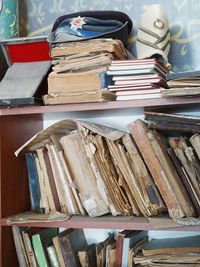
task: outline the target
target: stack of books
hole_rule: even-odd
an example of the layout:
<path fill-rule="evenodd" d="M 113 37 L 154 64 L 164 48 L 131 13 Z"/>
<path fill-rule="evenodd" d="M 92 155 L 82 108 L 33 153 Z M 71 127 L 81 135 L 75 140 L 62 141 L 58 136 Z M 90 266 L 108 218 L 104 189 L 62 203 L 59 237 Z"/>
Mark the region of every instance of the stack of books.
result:
<path fill-rule="evenodd" d="M 194 218 L 200 216 L 200 155 L 199 151 L 200 143 L 200 119 L 198 118 L 151 112 L 145 112 L 146 121 L 138 119 L 129 124 L 130 134 L 105 126 L 83 121 L 64 120 L 56 123 L 39 133 L 19 149 L 16 154 L 26 149 L 26 155 L 31 197 L 32 210 L 45 213 L 60 211 L 65 214 L 80 214 L 95 217 L 110 213 L 114 216 L 121 215 L 121 216 L 132 215 L 150 217 L 168 211 L 169 216 L 177 222 L 181 223 L 182 218 Z"/>
<path fill-rule="evenodd" d="M 166 81 L 165 76 L 169 71 L 165 66 L 156 59 L 152 58 L 148 59 L 123 60 L 112 61 L 111 66 L 109 66 L 107 73 L 108 76 L 111 76 L 112 80 L 112 84 L 108 85 L 109 92 L 115 92 L 116 96 L 116 100 L 126 100 L 139 99 L 160 98 L 161 94 L 162 88 L 168 88 Z"/>
<path fill-rule="evenodd" d="M 149 129 L 156 130 L 163 132 L 168 133 L 167 143 L 168 143 L 167 151 L 178 173 L 181 180 L 185 187 L 199 217 L 200 214 L 200 151 L 200 119 L 194 117 L 179 115 L 167 114 L 156 112 L 146 112 L 146 120 L 148 120 L 148 125 Z"/>
<path fill-rule="evenodd" d="M 162 91 L 162 95 L 163 97 L 182 96 L 191 96 L 200 95 L 200 71 L 198 70 L 190 70 L 192 71 L 175 72 L 171 72 L 166 75 L 167 83 L 169 87 L 168 91 L 167 89 Z"/>
<path fill-rule="evenodd" d="M 178 266 L 193 267 L 198 267 L 200 264 L 200 259 L 199 255 L 200 251 L 200 235 L 194 236 L 174 238 L 154 239 L 150 240 L 142 247 L 142 252 L 138 253 L 134 258 L 134 263 L 140 266 L 151 266 L 174 267 Z"/>
<path fill-rule="evenodd" d="M 198 267 L 200 264 L 200 259 L 199 255 L 200 251 L 200 235 L 183 237 L 156 239 L 149 239 L 147 231 L 133 230 L 123 230 L 116 233 L 109 232 L 107 237 L 101 241 L 95 240 L 95 244 L 92 240 L 88 241 L 83 229 L 68 229 L 59 231 L 59 228 L 50 228 L 42 229 L 26 227 L 21 227 L 13 226 L 12 229 L 18 259 L 20 266 L 51 266 L 90 267 L 122 267 L 143 266 L 155 267 L 153 266 L 172 267 L 182 266 L 189 267 Z"/>
<path fill-rule="evenodd" d="M 147 242 L 147 231 L 134 231 L 126 230 L 115 234 L 113 233 L 108 233 L 108 237 L 106 239 L 99 242 L 89 244 L 82 229 L 68 229 L 59 233 L 57 228 L 35 229 L 26 227 L 17 227 L 12 227 L 16 250 L 20 266 L 30 266 L 34 267 L 41 266 L 51 266 L 90 267 L 102 267 L 106 266 L 111 267 L 122 267 L 120 266 L 132 267 L 134 256 L 141 250 L 141 246 Z"/>
<path fill-rule="evenodd" d="M 60 211 L 66 214 L 76 214 L 87 215 L 95 217 L 110 213 L 114 216 L 120 215 L 125 216 L 133 214 L 146 217 L 156 215 L 166 211 L 166 207 L 163 201 L 158 189 L 143 160 L 130 134 L 105 126 L 87 122 L 67 120 L 63 120 L 51 126 L 38 134 L 17 152 L 26 148 L 32 151 L 26 152 L 27 165 L 29 176 L 30 192 L 31 196 L 32 210 L 45 213 Z"/>
<path fill-rule="evenodd" d="M 80 262 L 78 258 L 78 251 L 86 247 L 87 243 L 84 233 L 82 229 L 68 229 L 60 233 L 59 234 L 59 229 L 55 228 L 37 229 L 31 228 L 25 227 L 27 228 L 12 227 L 13 235 L 18 259 L 20 266 L 30 266 L 34 267 L 41 266 L 69 266 L 74 267 L 78 266 L 81 267 Z"/>
<path fill-rule="evenodd" d="M 50 53 L 52 59 L 53 69 L 48 78 L 48 94 L 44 96 L 44 104 L 51 104 L 74 103 L 81 102 L 89 102 L 109 100 L 115 100 L 115 95 L 107 90 L 107 85 L 109 82 L 106 78 L 105 73 L 112 60 L 121 60 L 127 58 L 127 54 L 123 44 L 120 40 L 106 39 L 102 38 L 100 39 L 93 39 L 76 42 L 71 42 L 56 44 L 58 45 L 52 47 Z"/>

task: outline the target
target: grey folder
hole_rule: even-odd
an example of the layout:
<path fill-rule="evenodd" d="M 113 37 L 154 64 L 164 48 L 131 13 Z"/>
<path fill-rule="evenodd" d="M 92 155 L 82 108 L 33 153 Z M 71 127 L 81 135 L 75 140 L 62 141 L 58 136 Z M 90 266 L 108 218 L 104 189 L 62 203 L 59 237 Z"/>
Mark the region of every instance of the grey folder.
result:
<path fill-rule="evenodd" d="M 22 104 L 29 104 L 29 100 L 34 101 L 34 97 L 36 97 L 41 84 L 46 77 L 49 70 L 51 66 L 51 61 L 39 61 L 37 62 L 26 62 L 14 63 L 7 71 L 4 77 L 0 83 L 0 105 L 5 105 L 14 104 L 18 105 Z"/>

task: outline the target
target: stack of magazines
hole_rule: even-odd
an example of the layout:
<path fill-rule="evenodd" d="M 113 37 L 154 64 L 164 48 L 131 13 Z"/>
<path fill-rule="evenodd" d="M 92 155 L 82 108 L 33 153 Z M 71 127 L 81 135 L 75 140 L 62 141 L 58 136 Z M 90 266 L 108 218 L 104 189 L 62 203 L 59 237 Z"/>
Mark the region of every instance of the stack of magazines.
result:
<path fill-rule="evenodd" d="M 115 92 L 117 101 L 118 100 L 146 99 L 153 98 L 160 98 L 161 94 L 162 88 L 168 88 L 165 77 L 169 70 L 161 63 L 157 59 L 151 58 L 148 59 L 121 60 L 112 61 L 111 66 L 108 67 L 107 75 L 112 77 L 112 84 L 108 85 L 109 91 L 111 92 Z"/>
<path fill-rule="evenodd" d="M 200 71 L 198 70 L 190 70 L 192 71 L 175 72 L 171 72 L 166 75 L 167 83 L 169 87 L 168 91 L 167 89 L 162 91 L 162 95 L 163 97 L 182 96 L 191 96 L 200 95 Z"/>

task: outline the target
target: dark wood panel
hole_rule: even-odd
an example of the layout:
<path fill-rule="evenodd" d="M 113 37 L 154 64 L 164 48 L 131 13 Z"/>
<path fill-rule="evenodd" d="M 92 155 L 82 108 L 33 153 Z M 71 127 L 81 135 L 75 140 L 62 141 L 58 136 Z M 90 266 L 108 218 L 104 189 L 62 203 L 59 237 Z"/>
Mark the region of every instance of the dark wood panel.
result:
<path fill-rule="evenodd" d="M 135 107 L 168 107 L 181 106 L 190 105 L 190 104 L 199 106 L 200 102 L 200 95 L 195 97 L 175 97 L 152 99 L 137 100 L 121 101 L 111 101 L 100 103 L 86 103 L 68 104 L 62 105 L 40 106 L 31 106 L 14 108 L 4 109 L 0 109 L 0 116 L 8 115 L 25 114 L 31 114 L 61 112 L 80 111 L 103 110 L 123 109 Z"/>
<path fill-rule="evenodd" d="M 18 261 L 17 258 L 16 251 L 12 234 L 12 230 L 11 227 L 1 227 L 1 242 L 0 261 L 0 266 L 3 267 L 19 267 Z"/>
<path fill-rule="evenodd" d="M 7 216 L 21 212 L 29 209 L 29 195 L 27 174 L 26 169 L 24 156 L 20 155 L 17 159 L 14 154 L 15 150 L 19 148 L 22 144 L 35 134 L 38 131 L 42 129 L 43 122 L 42 121 L 41 115 L 23 115 L 19 116 L 12 116 L 0 117 L 0 147 L 1 151 L 0 155 L 1 173 L 0 172 L 1 178 L 1 204 L 1 218 Z"/>

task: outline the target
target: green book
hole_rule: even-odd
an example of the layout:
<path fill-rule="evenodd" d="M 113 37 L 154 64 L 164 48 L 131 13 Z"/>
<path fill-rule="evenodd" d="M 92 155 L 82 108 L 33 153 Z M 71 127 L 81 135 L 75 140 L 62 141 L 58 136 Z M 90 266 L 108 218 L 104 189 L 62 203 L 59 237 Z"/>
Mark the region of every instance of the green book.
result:
<path fill-rule="evenodd" d="M 33 247 L 35 252 L 36 257 L 39 267 L 47 267 L 49 266 L 46 249 L 45 248 L 48 243 L 51 242 L 52 238 L 59 233 L 57 228 L 47 228 L 49 229 L 45 229 L 32 236 Z"/>

